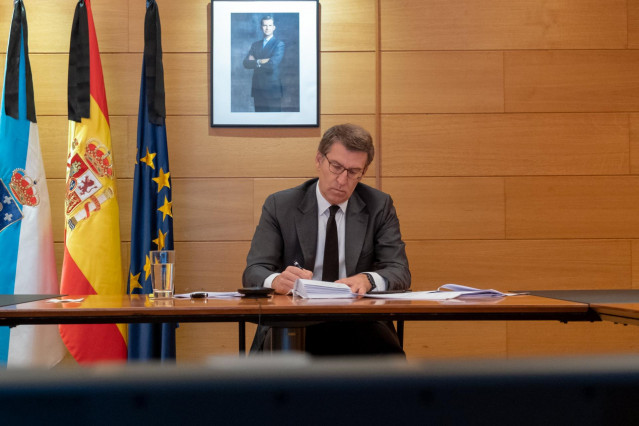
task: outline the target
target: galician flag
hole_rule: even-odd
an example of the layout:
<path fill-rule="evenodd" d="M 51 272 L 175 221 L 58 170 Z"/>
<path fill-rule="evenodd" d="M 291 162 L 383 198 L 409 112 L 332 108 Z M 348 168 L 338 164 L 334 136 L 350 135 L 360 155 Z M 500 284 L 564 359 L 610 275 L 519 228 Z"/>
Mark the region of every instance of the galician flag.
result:
<path fill-rule="evenodd" d="M 58 283 L 54 253 L 49 199 L 46 178 L 42 161 L 35 110 L 32 77 L 28 52 L 28 33 L 26 12 L 22 0 L 15 1 L 7 53 L 0 119 L 0 294 L 58 294 Z M 11 329 L 0 326 L 0 364 L 12 366 L 54 366 L 64 355 L 65 351 L 56 326 L 42 325 L 36 326 L 22 325 Z"/>
<path fill-rule="evenodd" d="M 71 33 L 68 80 L 68 106 L 69 126 L 65 212 L 65 247 L 61 281 L 61 292 L 70 295 L 122 295 L 126 293 L 122 277 L 118 204 L 116 197 L 116 187 L 107 103 L 97 39 L 89 0 L 80 0 L 76 6 Z M 126 326 L 111 324 L 75 325 L 60 325 L 60 333 L 69 351 L 80 364 L 101 361 L 127 360 Z"/>
<path fill-rule="evenodd" d="M 167 145 L 164 79 L 162 58 L 161 31 L 158 7 L 154 0 L 147 0 L 147 10 L 145 18 L 145 44 L 142 71 L 138 123 L 137 153 L 134 177 L 131 241 L 131 259 L 128 282 L 128 290 L 130 294 L 147 294 L 152 292 L 150 255 L 149 250 L 173 250 L 173 228 L 172 193 Z M 129 324 L 129 361 L 137 360 L 158 359 L 169 362 L 175 358 L 175 323 L 166 324 Z"/>

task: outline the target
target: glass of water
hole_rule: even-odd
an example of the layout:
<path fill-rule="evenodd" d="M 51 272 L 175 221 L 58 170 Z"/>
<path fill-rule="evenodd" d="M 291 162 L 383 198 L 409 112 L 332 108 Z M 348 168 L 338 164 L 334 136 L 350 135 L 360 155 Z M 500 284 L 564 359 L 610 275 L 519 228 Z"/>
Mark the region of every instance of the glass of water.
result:
<path fill-rule="evenodd" d="M 174 282 L 175 250 L 161 250 L 159 251 L 150 251 L 151 271 L 151 275 L 153 287 L 153 295 L 155 299 L 164 299 L 173 297 L 174 287 Z"/>

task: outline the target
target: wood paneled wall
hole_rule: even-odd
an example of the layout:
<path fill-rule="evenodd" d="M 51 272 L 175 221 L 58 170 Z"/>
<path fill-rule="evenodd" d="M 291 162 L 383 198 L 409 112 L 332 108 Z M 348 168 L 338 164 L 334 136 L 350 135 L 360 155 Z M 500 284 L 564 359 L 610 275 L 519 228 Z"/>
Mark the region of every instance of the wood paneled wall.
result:
<path fill-rule="evenodd" d="M 331 125 L 347 121 L 362 124 L 373 132 L 379 154 L 366 181 L 394 195 L 416 289 L 431 289 L 448 282 L 503 289 L 639 288 L 639 156 L 639 49 L 639 0 L 349 0 L 321 0 L 321 129 L 210 129 L 209 124 L 209 0 L 158 0 L 162 19 L 168 134 L 173 189 L 178 291 L 231 290 L 239 287 L 245 258 L 264 198 L 271 192 L 291 186 L 315 175 L 313 158 L 321 133 Z M 497 357 L 639 351 L 639 328 L 605 324 L 433 322 L 407 324 L 406 347 L 410 358 L 465 357 Z M 145 7 L 142 0 L 93 0 L 92 5 L 102 59 L 112 130 L 120 206 L 124 272 L 128 269 L 130 218 Z M 39 128 L 52 205 L 57 256 L 61 263 L 64 183 L 67 129 L 66 93 L 69 34 L 76 0 L 26 1 Z M 182 324 L 178 331 L 178 361 L 199 361 L 210 355 L 237 351 L 237 328 L 231 324 Z M 6 46 L 12 4 L 0 5 L 0 45 Z"/>

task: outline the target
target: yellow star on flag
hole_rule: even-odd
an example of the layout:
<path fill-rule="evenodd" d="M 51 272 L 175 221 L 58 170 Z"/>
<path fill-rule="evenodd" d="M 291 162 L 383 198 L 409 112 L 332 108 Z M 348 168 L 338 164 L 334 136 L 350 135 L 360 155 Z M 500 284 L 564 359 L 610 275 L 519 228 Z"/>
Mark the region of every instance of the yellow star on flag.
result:
<path fill-rule="evenodd" d="M 158 193 L 160 192 L 162 188 L 166 186 L 166 187 L 170 188 L 169 178 L 170 176 L 170 172 L 164 173 L 163 168 L 160 168 L 159 175 L 158 177 L 151 179 L 154 181 L 158 184 Z"/>
<path fill-rule="evenodd" d="M 147 146 L 146 154 L 144 157 L 140 158 L 140 162 L 146 163 L 150 167 L 155 170 L 155 166 L 153 162 L 154 159 L 157 154 L 154 153 L 150 153 L 148 148 Z"/>
<path fill-rule="evenodd" d="M 141 274 L 141 273 L 134 275 L 130 272 L 130 292 L 131 292 L 135 289 L 142 289 L 143 287 L 139 282 L 139 278 Z"/>
<path fill-rule="evenodd" d="M 163 222 L 168 214 L 171 218 L 172 216 L 172 202 L 169 202 L 166 196 L 165 197 L 164 204 L 157 210 L 163 213 Z"/>
<path fill-rule="evenodd" d="M 151 271 L 151 263 L 150 258 L 147 254 L 145 264 L 143 268 L 145 272 L 145 280 L 149 278 Z"/>
<path fill-rule="evenodd" d="M 163 250 L 165 245 L 165 240 L 168 233 L 169 232 L 163 234 L 161 230 L 157 231 L 159 232 L 158 238 L 153 240 L 153 243 L 157 245 L 159 247 L 156 249 L 160 250 Z"/>

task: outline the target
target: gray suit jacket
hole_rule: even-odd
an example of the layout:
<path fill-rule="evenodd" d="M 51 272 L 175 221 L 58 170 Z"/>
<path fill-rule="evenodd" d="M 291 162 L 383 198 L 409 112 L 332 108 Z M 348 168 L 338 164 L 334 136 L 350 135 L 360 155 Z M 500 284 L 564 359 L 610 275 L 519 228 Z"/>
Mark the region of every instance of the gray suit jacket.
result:
<path fill-rule="evenodd" d="M 256 229 L 247 258 L 247 266 L 243 275 L 243 287 L 260 287 L 268 276 L 275 272 L 280 272 L 297 260 L 304 268 L 312 271 L 315 263 L 317 241 L 318 211 L 315 188 L 318 178 L 307 181 L 299 186 L 270 195 L 265 201 L 260 221 Z M 351 276 L 361 272 L 376 272 L 388 281 L 388 290 L 409 289 L 411 278 L 405 251 L 405 245 L 401 238 L 398 218 L 390 196 L 365 184 L 359 183 L 350 198 L 346 212 L 345 233 L 345 259 L 347 275 Z"/>

